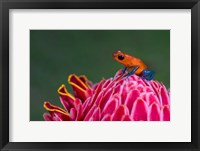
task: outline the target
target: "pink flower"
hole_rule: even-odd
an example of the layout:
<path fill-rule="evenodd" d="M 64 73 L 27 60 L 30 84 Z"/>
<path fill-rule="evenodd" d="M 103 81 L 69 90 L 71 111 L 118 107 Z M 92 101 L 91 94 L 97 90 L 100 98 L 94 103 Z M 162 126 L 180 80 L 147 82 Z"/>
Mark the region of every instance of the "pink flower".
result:
<path fill-rule="evenodd" d="M 70 94 L 66 89 L 65 85 L 61 85 L 58 91 L 59 97 L 64 109 L 53 105 L 48 102 L 44 102 L 44 108 L 50 113 L 45 113 L 43 116 L 45 120 L 50 121 L 170 121 L 170 101 L 169 92 L 163 84 L 153 80 L 149 81 L 143 79 L 136 75 L 132 75 L 128 77 L 121 77 L 121 70 L 117 72 L 114 78 L 106 79 L 101 80 L 100 82 L 94 85 L 84 76 L 77 76 L 73 74 L 68 77 L 68 82 L 72 87 L 74 95 Z"/>

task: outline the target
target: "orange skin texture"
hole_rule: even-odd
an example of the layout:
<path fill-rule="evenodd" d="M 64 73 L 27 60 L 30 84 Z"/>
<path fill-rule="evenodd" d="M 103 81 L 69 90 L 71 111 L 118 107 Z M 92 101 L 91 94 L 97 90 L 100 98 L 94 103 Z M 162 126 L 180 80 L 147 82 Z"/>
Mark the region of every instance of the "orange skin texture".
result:
<path fill-rule="evenodd" d="M 113 54 L 113 58 L 118 62 L 122 64 L 130 70 L 134 70 L 132 69 L 138 66 L 139 67 L 136 71 L 135 74 L 137 75 L 141 75 L 141 74 L 144 69 L 147 69 L 147 67 L 145 63 L 140 59 L 133 56 L 129 54 L 123 53 L 125 52 L 118 51 L 114 53 Z M 124 57 L 123 61 L 122 59 L 121 61 L 118 57 L 119 55 Z"/>

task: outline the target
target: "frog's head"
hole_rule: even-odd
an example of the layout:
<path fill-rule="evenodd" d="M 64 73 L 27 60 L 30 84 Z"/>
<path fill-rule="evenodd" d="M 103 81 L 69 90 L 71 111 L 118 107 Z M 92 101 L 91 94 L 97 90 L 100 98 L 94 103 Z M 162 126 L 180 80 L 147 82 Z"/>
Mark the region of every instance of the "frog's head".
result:
<path fill-rule="evenodd" d="M 125 63 L 126 58 L 126 54 L 118 50 L 118 52 L 117 50 L 114 54 L 113 52 L 113 55 L 112 55 L 115 60 L 125 65 L 124 63 Z"/>

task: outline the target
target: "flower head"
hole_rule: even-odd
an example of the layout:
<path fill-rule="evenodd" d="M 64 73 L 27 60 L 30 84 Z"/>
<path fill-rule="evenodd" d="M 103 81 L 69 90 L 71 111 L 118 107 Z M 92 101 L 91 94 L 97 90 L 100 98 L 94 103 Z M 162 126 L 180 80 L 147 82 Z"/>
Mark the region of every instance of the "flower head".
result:
<path fill-rule="evenodd" d="M 50 121 L 170 121 L 170 101 L 169 92 L 163 84 L 157 81 L 152 80 L 148 81 L 136 75 L 132 75 L 128 77 L 121 77 L 121 69 L 116 74 L 114 78 L 106 79 L 101 80 L 98 84 L 93 84 L 84 76 L 78 76 L 73 74 L 68 77 L 68 81 L 71 86 L 74 93 L 73 95 L 68 92 L 65 85 L 61 85 L 58 91 L 59 97 L 64 109 L 59 107 L 55 106 L 48 102 L 44 102 L 44 108 L 50 113 L 45 113 L 43 116 L 45 120 Z"/>

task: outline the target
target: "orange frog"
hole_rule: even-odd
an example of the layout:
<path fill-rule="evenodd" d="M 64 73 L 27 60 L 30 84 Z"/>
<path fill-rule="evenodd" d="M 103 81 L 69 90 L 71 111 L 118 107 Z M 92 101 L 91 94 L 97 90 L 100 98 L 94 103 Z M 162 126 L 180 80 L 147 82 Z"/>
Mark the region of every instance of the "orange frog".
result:
<path fill-rule="evenodd" d="M 115 60 L 124 65 L 124 68 L 122 70 L 122 74 L 124 74 L 127 69 L 132 71 L 125 75 L 127 77 L 133 74 L 135 74 L 147 80 L 152 80 L 155 74 L 155 72 L 151 70 L 149 70 L 147 69 L 147 65 L 140 59 L 125 53 L 120 51 L 118 51 L 114 53 L 113 56 Z"/>

